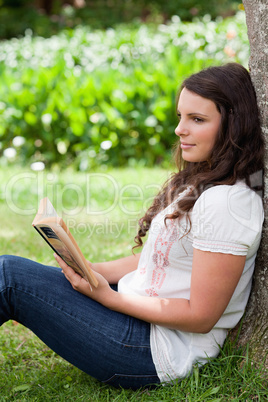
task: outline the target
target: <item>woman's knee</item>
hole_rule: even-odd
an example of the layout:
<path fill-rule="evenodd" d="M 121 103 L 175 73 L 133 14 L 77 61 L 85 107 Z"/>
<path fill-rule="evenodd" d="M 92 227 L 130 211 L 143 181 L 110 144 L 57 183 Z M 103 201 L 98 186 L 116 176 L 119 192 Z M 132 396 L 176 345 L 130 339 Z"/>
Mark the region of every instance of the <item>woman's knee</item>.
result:
<path fill-rule="evenodd" d="M 26 270 L 27 272 L 29 265 L 30 267 L 30 260 L 25 259 L 25 258 L 13 255 L 1 255 L 0 258 L 0 268 L 1 276 L 8 282 L 13 279 L 18 275 L 19 277 L 27 275 Z"/>
<path fill-rule="evenodd" d="M 8 267 L 10 265 L 12 258 L 12 256 L 10 255 L 1 255 L 0 258 L 0 268 L 2 269 L 4 267 Z"/>
<path fill-rule="evenodd" d="M 15 263 L 16 265 L 21 258 L 21 257 L 16 256 L 12 255 L 1 255 L 0 258 L 0 267 L 1 269 L 4 268 L 8 269 L 9 267 L 14 266 Z"/>

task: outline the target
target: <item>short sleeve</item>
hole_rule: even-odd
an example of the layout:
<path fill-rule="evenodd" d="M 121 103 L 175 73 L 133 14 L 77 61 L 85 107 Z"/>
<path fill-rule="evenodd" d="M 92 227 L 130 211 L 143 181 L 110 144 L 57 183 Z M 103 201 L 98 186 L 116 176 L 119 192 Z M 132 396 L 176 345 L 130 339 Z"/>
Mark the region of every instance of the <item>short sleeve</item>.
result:
<path fill-rule="evenodd" d="M 257 252 L 260 243 L 262 227 L 264 216 L 261 197 L 243 183 L 231 186 L 227 185 L 223 185 L 212 187 L 204 191 L 195 203 L 192 214 L 193 247 L 205 251 L 217 252 L 238 255 L 252 255 Z"/>

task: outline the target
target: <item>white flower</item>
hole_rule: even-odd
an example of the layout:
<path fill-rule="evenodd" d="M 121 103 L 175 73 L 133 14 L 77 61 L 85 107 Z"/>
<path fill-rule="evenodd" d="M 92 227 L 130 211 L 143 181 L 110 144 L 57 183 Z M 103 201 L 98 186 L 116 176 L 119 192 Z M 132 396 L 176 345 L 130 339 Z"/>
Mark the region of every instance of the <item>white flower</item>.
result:
<path fill-rule="evenodd" d="M 21 136 L 16 136 L 15 138 L 14 136 L 13 142 L 12 140 L 14 146 L 17 147 L 18 147 L 22 146 L 25 142 L 25 138 Z"/>
<path fill-rule="evenodd" d="M 15 157 L 17 153 L 15 149 L 16 148 L 8 147 L 10 148 L 6 148 L 3 153 L 3 154 L 7 159 L 11 159 Z"/>
<path fill-rule="evenodd" d="M 103 150 L 107 150 L 111 148 L 112 146 L 112 142 L 110 140 L 106 140 L 102 142 L 101 143 L 100 145 Z"/>
<path fill-rule="evenodd" d="M 31 169 L 35 171 L 41 171 L 45 169 L 45 164 L 43 162 L 39 161 L 40 162 L 35 162 L 31 164 Z"/>
<path fill-rule="evenodd" d="M 49 113 L 45 113 L 47 114 L 42 115 L 41 119 L 43 123 L 43 124 L 48 125 L 52 122 L 52 115 Z"/>

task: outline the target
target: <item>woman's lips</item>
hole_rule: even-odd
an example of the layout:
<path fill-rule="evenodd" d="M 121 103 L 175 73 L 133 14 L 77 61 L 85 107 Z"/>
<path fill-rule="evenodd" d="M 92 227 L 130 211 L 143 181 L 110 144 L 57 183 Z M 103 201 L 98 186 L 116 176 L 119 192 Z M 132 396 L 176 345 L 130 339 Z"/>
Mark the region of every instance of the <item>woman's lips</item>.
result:
<path fill-rule="evenodd" d="M 181 146 L 182 149 L 189 149 L 195 146 L 194 144 L 189 144 L 181 142 L 180 146 Z"/>

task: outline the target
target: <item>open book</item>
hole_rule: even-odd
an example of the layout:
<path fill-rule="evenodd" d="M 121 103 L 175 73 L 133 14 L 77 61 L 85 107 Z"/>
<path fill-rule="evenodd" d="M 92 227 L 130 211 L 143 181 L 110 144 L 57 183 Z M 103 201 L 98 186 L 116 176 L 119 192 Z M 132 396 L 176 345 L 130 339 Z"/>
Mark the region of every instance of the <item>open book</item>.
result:
<path fill-rule="evenodd" d="M 64 261 L 91 284 L 95 287 L 98 287 L 98 282 L 93 272 L 73 237 L 62 218 L 58 216 L 56 211 L 48 198 L 43 198 L 40 202 L 38 211 L 32 223 L 33 226 L 50 246 Z"/>

